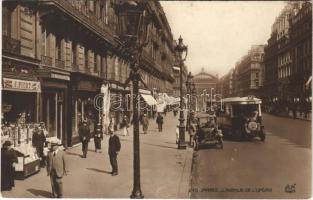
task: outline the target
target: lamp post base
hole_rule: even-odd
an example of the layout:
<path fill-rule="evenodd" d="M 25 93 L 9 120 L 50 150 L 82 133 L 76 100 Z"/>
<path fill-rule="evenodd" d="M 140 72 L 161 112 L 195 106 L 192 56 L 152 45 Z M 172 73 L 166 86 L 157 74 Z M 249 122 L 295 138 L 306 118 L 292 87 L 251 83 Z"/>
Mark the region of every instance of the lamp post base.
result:
<path fill-rule="evenodd" d="M 186 149 L 187 147 L 186 143 L 181 142 L 181 143 L 178 144 L 178 149 Z"/>
<path fill-rule="evenodd" d="M 130 197 L 130 198 L 135 199 L 143 199 L 144 197 L 141 191 L 142 190 L 138 190 L 134 191 L 134 189 Z"/>

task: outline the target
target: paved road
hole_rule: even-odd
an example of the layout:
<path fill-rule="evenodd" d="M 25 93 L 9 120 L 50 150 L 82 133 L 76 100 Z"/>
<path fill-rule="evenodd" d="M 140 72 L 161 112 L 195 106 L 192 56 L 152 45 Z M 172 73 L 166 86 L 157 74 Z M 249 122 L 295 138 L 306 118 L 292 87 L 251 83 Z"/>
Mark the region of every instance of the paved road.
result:
<path fill-rule="evenodd" d="M 225 141 L 223 150 L 213 148 L 200 150 L 194 153 L 191 186 L 190 190 L 192 198 L 307 198 L 311 196 L 311 122 L 277 117 L 264 114 L 263 118 L 267 133 L 266 141 L 262 142 L 257 139 L 245 142 Z M 295 185 L 295 193 L 290 193 L 284 192 L 287 185 Z"/>

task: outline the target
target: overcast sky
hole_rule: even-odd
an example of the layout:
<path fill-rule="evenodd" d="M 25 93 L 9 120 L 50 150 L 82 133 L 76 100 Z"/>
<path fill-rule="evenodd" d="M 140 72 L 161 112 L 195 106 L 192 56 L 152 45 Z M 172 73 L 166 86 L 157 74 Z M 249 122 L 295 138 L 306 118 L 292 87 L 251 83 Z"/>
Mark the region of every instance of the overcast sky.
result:
<path fill-rule="evenodd" d="M 234 67 L 236 62 L 246 53 L 253 44 L 266 44 L 271 32 L 271 27 L 275 19 L 279 14 L 285 4 L 284 2 L 275 1 L 271 2 L 261 2 L 253 1 L 249 2 L 215 1 L 161 1 L 175 39 L 181 35 L 184 40 L 184 44 L 188 45 L 188 56 L 186 62 L 188 68 L 193 74 L 200 72 L 202 67 L 206 71 L 221 76 L 227 73 L 230 69 Z"/>

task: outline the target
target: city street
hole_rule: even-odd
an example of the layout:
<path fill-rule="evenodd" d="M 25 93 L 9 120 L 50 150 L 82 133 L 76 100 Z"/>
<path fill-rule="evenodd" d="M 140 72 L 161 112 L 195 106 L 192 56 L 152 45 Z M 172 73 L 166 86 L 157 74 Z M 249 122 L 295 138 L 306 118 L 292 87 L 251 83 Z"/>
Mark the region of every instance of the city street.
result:
<path fill-rule="evenodd" d="M 157 127 L 155 120 L 151 119 L 147 135 L 140 134 L 141 144 L 141 188 L 145 198 L 188 198 L 189 179 L 191 169 L 192 153 L 192 149 L 182 150 L 178 150 L 175 141 L 175 126 L 178 122 L 178 118 L 173 117 L 173 113 L 168 113 L 164 120 L 164 132 L 161 133 L 157 132 Z M 133 177 L 133 167 L 132 130 L 129 136 L 121 136 L 122 131 L 117 132 L 120 137 L 122 147 L 118 157 L 119 169 L 119 176 L 111 176 L 110 172 L 111 168 L 107 151 L 108 147 L 108 137 L 102 141 L 102 153 L 95 153 L 93 140 L 89 144 L 89 151 L 86 159 L 81 158 L 81 145 L 69 149 L 67 152 L 70 174 L 63 179 L 64 193 L 64 198 L 129 198 L 132 191 Z M 46 171 L 43 167 L 38 175 L 36 174 L 24 180 L 19 180 L 15 181 L 15 187 L 9 192 L 2 192 L 3 197 L 10 197 L 39 198 L 50 197 L 51 193 L 50 178 L 46 175 Z"/>
<path fill-rule="evenodd" d="M 191 186 L 190 190 L 191 194 L 191 198 L 293 198 L 309 198 L 311 194 L 311 122 L 284 118 L 263 114 L 263 122 L 265 126 L 267 137 L 265 143 L 256 138 L 251 141 L 237 142 L 239 141 L 225 141 L 223 150 L 212 148 L 206 149 L 202 149 L 194 153 L 192 175 Z M 292 189 L 294 185 L 295 192 L 286 192 L 288 184 Z"/>

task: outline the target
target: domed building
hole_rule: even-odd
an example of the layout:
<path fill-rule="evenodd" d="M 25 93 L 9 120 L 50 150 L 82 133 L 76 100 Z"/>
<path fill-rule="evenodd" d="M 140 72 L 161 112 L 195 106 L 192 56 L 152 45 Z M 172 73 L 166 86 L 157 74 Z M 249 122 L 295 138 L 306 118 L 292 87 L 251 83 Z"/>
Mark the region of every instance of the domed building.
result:
<path fill-rule="evenodd" d="M 206 108 L 206 102 L 210 101 L 210 99 L 211 89 L 213 96 L 216 92 L 216 87 L 218 80 L 218 76 L 216 75 L 217 76 L 208 73 L 202 68 L 201 72 L 195 75 L 194 76 L 193 80 L 195 84 L 196 92 L 198 98 L 197 105 L 197 109 L 201 109 L 199 110 Z"/>

